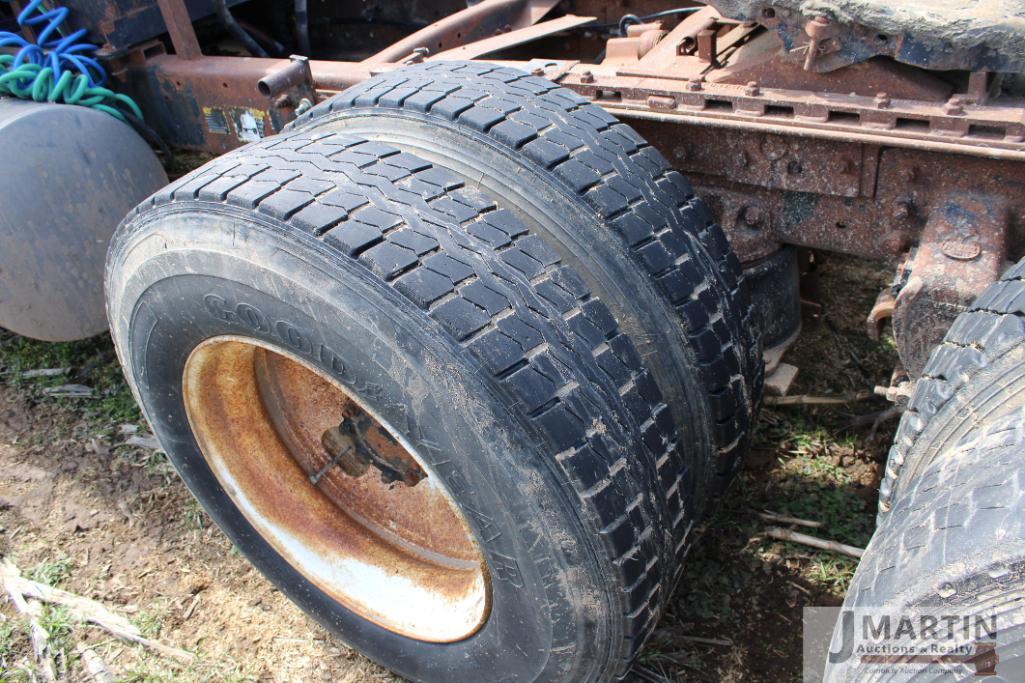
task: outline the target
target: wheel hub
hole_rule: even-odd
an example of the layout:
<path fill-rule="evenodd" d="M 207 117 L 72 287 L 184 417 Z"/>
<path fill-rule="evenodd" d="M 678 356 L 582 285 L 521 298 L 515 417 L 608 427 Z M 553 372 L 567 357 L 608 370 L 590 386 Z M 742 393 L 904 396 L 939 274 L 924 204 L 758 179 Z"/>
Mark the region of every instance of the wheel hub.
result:
<path fill-rule="evenodd" d="M 483 558 L 465 521 L 438 480 L 397 432 L 376 418 L 337 382 L 292 356 L 237 337 L 217 337 L 195 348 L 185 366 L 183 390 L 187 414 L 203 456 L 230 498 L 257 532 L 291 565 L 326 594 L 367 619 L 393 632 L 429 642 L 452 642 L 471 636 L 485 620 L 489 609 L 489 586 Z"/>

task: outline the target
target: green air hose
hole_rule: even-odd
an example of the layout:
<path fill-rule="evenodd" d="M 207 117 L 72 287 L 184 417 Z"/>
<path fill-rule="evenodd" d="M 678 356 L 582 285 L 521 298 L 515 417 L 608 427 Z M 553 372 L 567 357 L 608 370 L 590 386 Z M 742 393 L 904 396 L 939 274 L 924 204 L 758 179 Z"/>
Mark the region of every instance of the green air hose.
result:
<path fill-rule="evenodd" d="M 24 62 L 13 69 L 14 55 L 0 55 L 0 95 L 9 95 L 23 99 L 29 99 L 39 102 L 48 102 L 87 106 L 110 114 L 121 120 L 126 121 L 122 108 L 141 119 L 142 113 L 138 106 L 129 96 L 120 94 L 101 86 L 90 86 L 88 77 L 82 74 L 75 75 L 65 70 L 55 82 L 52 68 Z"/>
<path fill-rule="evenodd" d="M 95 57 L 96 46 L 80 41 L 87 33 L 81 29 L 66 35 L 60 26 L 69 13 L 66 8 L 57 6 L 47 11 L 42 5 L 42 0 L 31 0 L 17 16 L 18 25 L 32 27 L 38 32 L 35 44 L 26 40 L 21 35 L 6 31 L 0 31 L 0 48 L 17 48 L 16 54 L 0 54 L 0 94 L 34 101 L 79 105 L 101 110 L 125 122 L 140 121 L 142 116 L 141 110 L 131 98 L 104 87 L 106 72 Z"/>

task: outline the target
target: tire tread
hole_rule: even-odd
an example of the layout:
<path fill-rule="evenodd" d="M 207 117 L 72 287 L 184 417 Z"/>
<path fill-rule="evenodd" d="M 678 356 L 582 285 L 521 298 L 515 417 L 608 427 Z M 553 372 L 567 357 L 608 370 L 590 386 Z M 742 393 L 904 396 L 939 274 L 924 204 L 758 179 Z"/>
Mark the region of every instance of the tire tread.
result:
<path fill-rule="evenodd" d="M 545 79 L 510 68 L 475 62 L 431 62 L 372 77 L 301 115 L 291 126 L 301 128 L 330 113 L 356 107 L 410 108 L 467 127 L 534 161 L 553 181 L 595 211 L 624 242 L 633 261 L 643 270 L 675 311 L 675 320 L 697 355 L 698 373 L 706 394 L 712 397 L 714 454 L 708 479 L 700 484 L 708 487 L 713 507 L 738 469 L 749 445 L 761 399 L 764 369 L 759 340 L 755 338 L 752 302 L 743 281 L 740 264 L 711 213 L 680 174 L 670 168 L 661 155 L 628 126 L 582 97 Z"/>

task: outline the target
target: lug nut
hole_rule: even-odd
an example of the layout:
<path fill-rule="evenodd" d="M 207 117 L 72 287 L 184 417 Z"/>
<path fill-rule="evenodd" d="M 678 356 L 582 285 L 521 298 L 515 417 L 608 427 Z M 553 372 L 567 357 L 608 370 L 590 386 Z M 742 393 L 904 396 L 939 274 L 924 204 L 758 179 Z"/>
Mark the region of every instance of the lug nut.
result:
<path fill-rule="evenodd" d="M 751 81 L 747 83 L 744 91 L 745 95 L 751 97 L 755 97 L 760 95 L 760 89 L 756 81 Z"/>
<path fill-rule="evenodd" d="M 595 77 L 593 73 L 589 70 L 583 72 L 580 77 L 580 82 L 586 84 L 594 83 Z"/>

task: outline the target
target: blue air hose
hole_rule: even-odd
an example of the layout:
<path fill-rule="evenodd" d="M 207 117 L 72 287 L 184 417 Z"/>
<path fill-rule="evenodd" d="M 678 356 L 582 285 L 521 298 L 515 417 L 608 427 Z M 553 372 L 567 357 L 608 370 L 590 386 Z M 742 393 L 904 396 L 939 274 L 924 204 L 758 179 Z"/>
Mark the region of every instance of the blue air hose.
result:
<path fill-rule="evenodd" d="M 86 106 L 106 112 L 124 121 L 142 118 L 141 110 L 129 96 L 116 93 L 105 87 L 107 76 L 104 68 L 94 56 L 99 47 L 82 41 L 86 34 L 86 29 L 80 29 L 65 35 L 61 27 L 69 12 L 68 8 L 57 6 L 47 10 L 43 5 L 43 0 L 31 0 L 17 16 L 19 26 L 32 28 L 36 33 L 36 42 L 30 42 L 20 34 L 0 30 L 0 48 L 16 48 L 16 54 L 0 54 L 0 95 L 10 95 L 39 102 L 53 102 Z"/>

